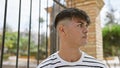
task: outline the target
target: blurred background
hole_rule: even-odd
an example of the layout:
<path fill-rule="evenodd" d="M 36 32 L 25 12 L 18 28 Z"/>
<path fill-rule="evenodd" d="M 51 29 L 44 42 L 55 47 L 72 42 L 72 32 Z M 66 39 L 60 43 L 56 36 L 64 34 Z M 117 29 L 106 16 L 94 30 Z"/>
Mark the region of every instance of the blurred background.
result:
<path fill-rule="evenodd" d="M 88 44 L 84 47 L 80 47 L 80 49 L 95 57 L 107 65 L 108 68 L 120 68 L 120 10 L 119 5 L 120 7 L 120 1 L 118 0 L 0 0 L 0 68 L 35 68 L 39 63 L 50 55 L 59 50 L 59 39 L 55 29 L 54 30 L 53 24 L 55 16 L 62 10 L 66 9 L 67 8 L 76 8 L 84 10 L 89 15 L 91 20 L 91 24 L 89 28 L 88 39 Z"/>

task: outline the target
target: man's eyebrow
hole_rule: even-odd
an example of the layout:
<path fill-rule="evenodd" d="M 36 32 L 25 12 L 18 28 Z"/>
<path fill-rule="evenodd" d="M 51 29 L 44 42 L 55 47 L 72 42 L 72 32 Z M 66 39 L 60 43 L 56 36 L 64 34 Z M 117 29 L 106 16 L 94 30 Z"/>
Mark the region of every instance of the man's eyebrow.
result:
<path fill-rule="evenodd" d="M 81 21 L 77 21 L 77 23 L 84 23 Z"/>
<path fill-rule="evenodd" d="M 81 21 L 77 21 L 77 23 L 84 24 L 87 26 L 88 26 L 88 23 L 83 22 Z"/>
<path fill-rule="evenodd" d="M 90 25 L 85 21 L 80 19 L 73 19 L 76 20 L 76 23 L 85 24 L 86 26 Z"/>
<path fill-rule="evenodd" d="M 85 24 L 85 23 L 81 21 L 77 21 L 77 23 Z"/>

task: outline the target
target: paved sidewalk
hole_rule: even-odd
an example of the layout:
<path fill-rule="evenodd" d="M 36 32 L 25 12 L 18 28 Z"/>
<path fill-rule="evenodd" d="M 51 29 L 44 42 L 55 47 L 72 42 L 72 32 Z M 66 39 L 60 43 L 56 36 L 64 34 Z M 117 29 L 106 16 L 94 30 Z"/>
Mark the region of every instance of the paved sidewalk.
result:
<path fill-rule="evenodd" d="M 107 61 L 110 66 L 110 68 L 120 68 L 119 60 L 118 57 L 114 57 L 113 60 L 109 60 Z M 104 60 L 103 62 L 107 65 L 106 61 Z M 109 67 L 108 66 L 108 68 L 109 68 Z"/>
<path fill-rule="evenodd" d="M 15 68 L 16 62 L 16 56 L 13 56 L 9 57 L 9 59 L 3 62 L 3 68 Z M 21 58 L 19 58 L 18 63 L 19 68 L 27 68 L 27 59 Z M 37 61 L 34 59 L 30 59 L 30 65 L 29 63 L 30 67 L 31 68 L 36 68 L 37 64 Z"/>
<path fill-rule="evenodd" d="M 3 62 L 3 68 L 15 68 L 16 62 L 16 57 L 15 56 L 11 56 L 11 58 L 10 56 L 8 60 Z M 117 57 L 116 57 L 112 60 L 108 60 L 108 64 L 109 63 L 111 68 L 120 68 L 119 61 Z M 18 62 L 19 68 L 27 68 L 27 59 L 21 58 L 19 58 L 19 64 Z M 30 65 L 29 63 L 30 67 L 31 68 L 36 68 L 37 65 L 37 61 L 34 59 L 30 59 Z M 107 65 L 105 60 L 102 62 L 105 63 Z"/>

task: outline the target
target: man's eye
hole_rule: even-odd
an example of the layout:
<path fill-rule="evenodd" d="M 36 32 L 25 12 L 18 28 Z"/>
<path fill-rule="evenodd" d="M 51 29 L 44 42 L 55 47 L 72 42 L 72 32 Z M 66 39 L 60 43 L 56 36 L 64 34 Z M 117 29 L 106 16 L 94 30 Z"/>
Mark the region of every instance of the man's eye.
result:
<path fill-rule="evenodd" d="M 83 27 L 83 24 L 82 23 L 77 26 L 79 27 Z"/>

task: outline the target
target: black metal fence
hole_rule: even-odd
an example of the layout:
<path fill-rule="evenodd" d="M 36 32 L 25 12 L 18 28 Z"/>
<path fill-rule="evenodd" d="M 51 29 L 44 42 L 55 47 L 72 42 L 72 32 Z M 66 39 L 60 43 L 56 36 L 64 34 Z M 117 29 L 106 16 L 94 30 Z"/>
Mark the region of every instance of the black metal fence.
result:
<path fill-rule="evenodd" d="M 13 15 L 15 14 L 11 12 L 15 10 L 12 10 L 9 6 L 10 2 L 12 1 L 12 4 L 14 4 L 17 2 L 11 0 L 1 0 L 0 6 L 5 9 L 3 10 L 0 9 L 0 26 L 0 54 L 1 52 L 0 59 L 0 68 L 35 68 L 41 61 L 42 60 L 47 57 L 51 54 L 55 52 L 55 51 L 59 49 L 59 40 L 57 37 L 57 35 L 55 29 L 51 26 L 50 26 L 51 24 L 54 20 L 55 15 L 60 11 L 68 7 L 65 6 L 66 4 L 65 0 L 16 0 L 19 5 L 15 6 L 17 7 L 17 14 L 15 17 L 9 16 L 7 15 L 11 14 Z M 26 23 L 23 27 L 22 23 L 23 24 L 26 22 L 23 22 L 23 16 L 24 12 L 26 12 L 26 14 L 29 14 L 26 19 L 27 19 L 27 25 Z M 24 2 L 22 1 L 27 1 L 26 3 L 29 5 L 28 10 L 28 11 L 22 11 L 25 6 L 26 8 L 26 4 L 21 4 Z M 13 18 L 17 19 L 17 22 L 10 24 L 9 25 L 10 21 L 8 21 L 9 18 Z M 38 19 L 35 20 L 35 23 L 33 20 L 35 16 L 34 17 L 34 13 L 39 13 L 37 14 L 36 14 Z M 49 11 L 50 7 L 52 8 L 52 12 Z M 35 11 L 34 6 L 36 6 L 37 11 Z M 32 30 L 34 27 L 36 31 Z M 34 1 L 37 1 L 35 4 Z M 14 22 L 13 19 L 12 22 Z M 10 10 L 12 11 L 7 11 Z M 35 24 L 34 26 L 32 25 Z M 71 6 L 72 8 L 72 5 Z M 44 6 L 46 7 L 43 7 Z M 15 26 L 17 27 L 14 27 Z M 12 28 L 13 27 L 15 28 Z M 13 29 L 10 29 L 11 28 Z M 22 58 L 23 57 L 25 58 Z"/>

